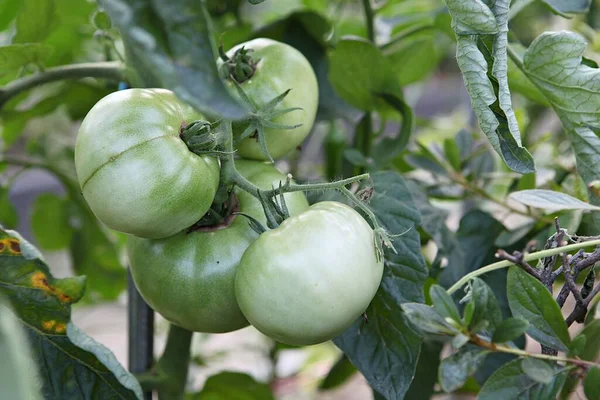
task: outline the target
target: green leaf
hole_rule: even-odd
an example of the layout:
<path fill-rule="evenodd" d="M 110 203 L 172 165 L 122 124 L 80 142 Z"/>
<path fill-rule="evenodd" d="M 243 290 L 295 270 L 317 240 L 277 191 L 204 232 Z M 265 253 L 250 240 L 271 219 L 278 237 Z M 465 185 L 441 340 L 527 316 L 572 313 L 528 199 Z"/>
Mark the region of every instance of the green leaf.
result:
<path fill-rule="evenodd" d="M 401 304 L 409 302 L 424 302 L 423 288 L 427 274 L 427 268 L 421 252 L 420 236 L 415 228 L 420 222 L 420 216 L 402 176 L 397 173 L 388 171 L 372 173 L 374 193 L 369 205 L 380 223 L 389 232 L 393 234 L 409 231 L 392 242 L 397 254 L 389 250 L 385 250 L 385 265 L 382 283 L 372 303 L 366 311 L 368 323 L 359 318 L 347 331 L 333 341 L 341 348 L 355 366 L 362 372 L 369 384 L 388 399 L 402 398 L 408 389 L 414 375 L 419 353 L 421 337 L 410 324 L 401 310 Z"/>
<path fill-rule="evenodd" d="M 438 371 L 439 381 L 442 390 L 448 393 L 456 390 L 463 386 L 469 377 L 473 375 L 483 364 L 485 358 L 489 352 L 476 346 L 470 345 L 463 347 L 458 351 L 452 355 L 442 360 Z"/>
<path fill-rule="evenodd" d="M 459 227 L 455 235 L 455 239 L 459 245 L 455 247 L 448 257 L 448 266 L 444 268 L 440 277 L 440 284 L 445 287 L 449 287 L 464 275 L 485 265 L 485 261 L 489 259 L 497 249 L 494 247 L 494 239 L 505 229 L 502 225 L 490 215 L 480 210 L 473 210 L 465 214 L 461 220 Z"/>
<path fill-rule="evenodd" d="M 558 14 L 571 13 L 584 13 L 588 12 L 592 2 L 592 0 L 540 0 L 545 4 L 552 10 Z"/>
<path fill-rule="evenodd" d="M 346 38 L 339 41 L 329 57 L 329 79 L 337 94 L 354 107 L 367 111 L 385 108 L 385 104 L 376 94 L 389 94 L 398 97 L 402 97 L 402 90 L 392 65 L 375 45 L 368 41 L 356 38 Z"/>
<path fill-rule="evenodd" d="M 341 385 L 346 382 L 349 378 L 355 375 L 357 371 L 356 367 L 355 367 L 344 354 L 338 360 L 333 366 L 325 378 L 319 386 L 319 390 L 329 390 L 337 387 Z"/>
<path fill-rule="evenodd" d="M 39 42 L 45 39 L 56 25 L 57 19 L 55 15 L 55 5 L 53 0 L 23 0 L 16 18 L 16 34 L 13 40 L 14 43 Z"/>
<path fill-rule="evenodd" d="M 495 332 L 496 328 L 502 324 L 502 313 L 495 295 L 489 286 L 484 281 L 479 278 L 474 278 L 471 282 L 470 296 L 471 298 L 470 303 L 473 303 L 473 314 L 471 318 L 470 327 L 472 328 L 481 324 L 483 320 L 488 322 L 487 329 L 490 331 Z"/>
<path fill-rule="evenodd" d="M 406 303 L 402 305 L 402 309 L 412 324 L 422 332 L 438 335 L 439 334 L 449 334 L 453 335 L 459 333 L 458 329 L 447 322 L 442 315 L 439 314 L 433 307 L 418 303 Z"/>
<path fill-rule="evenodd" d="M 41 258 L 39 251 L 24 240 L 15 231 L 0 231 L 0 292 L 8 297 L 16 315 L 21 322 L 31 344 L 35 361 L 40 369 L 40 377 L 42 381 L 42 392 L 45 398 L 71 398 L 74 389 L 83 397 L 135 399 L 142 399 L 141 389 L 136 379 L 122 367 L 110 351 L 77 329 L 70 321 L 72 304 L 80 300 L 84 291 L 85 277 L 55 279 Z"/>
<path fill-rule="evenodd" d="M 16 209 L 12 203 L 9 198 L 9 189 L 6 187 L 0 186 L 0 227 L 9 228 L 16 228 L 18 221 L 18 217 Z"/>
<path fill-rule="evenodd" d="M 375 163 L 378 169 L 382 168 L 392 161 L 405 150 L 408 145 L 411 134 L 414 129 L 414 120 L 412 109 L 401 97 L 394 95 L 383 93 L 379 95 L 384 101 L 401 115 L 402 119 L 402 123 L 395 137 L 383 137 L 373 146 L 372 155 Z"/>
<path fill-rule="evenodd" d="M 425 340 L 422 344 L 418 362 L 416 369 L 414 378 L 404 398 L 407 399 L 428 399 L 433 395 L 434 387 L 437 382 L 437 376 L 431 371 L 437 371 L 440 363 L 440 355 L 442 350 L 443 344 L 438 342 Z"/>
<path fill-rule="evenodd" d="M 507 291 L 510 308 L 515 316 L 521 317 L 529 321 L 531 325 L 527 332 L 530 336 L 542 344 L 566 352 L 571 341 L 568 330 L 559 306 L 543 284 L 517 266 L 509 268 Z"/>
<path fill-rule="evenodd" d="M 577 337 L 572 341 L 573 345 L 577 342 L 581 342 L 581 337 L 585 338 L 583 349 L 581 349 L 578 355 L 581 359 L 589 361 L 596 361 L 600 355 L 600 319 L 596 319 L 586 325 Z M 565 399 L 569 398 L 569 395 L 576 387 L 580 377 L 571 375 L 567 379 L 567 380 L 561 392 L 561 399 Z"/>
<path fill-rule="evenodd" d="M 584 392 L 588 400 L 600 400 L 600 368 L 596 367 L 592 367 L 587 373 L 583 381 Z"/>
<path fill-rule="evenodd" d="M 369 163 L 367 159 L 358 149 L 354 148 L 347 148 L 349 149 L 345 149 L 343 155 L 345 159 L 353 165 L 357 166 L 366 167 L 370 164 Z"/>
<path fill-rule="evenodd" d="M 452 319 L 458 323 L 462 322 L 458 309 L 454 301 L 444 288 L 434 283 L 431 287 L 429 292 L 433 305 L 438 313 L 443 317 Z"/>
<path fill-rule="evenodd" d="M 517 359 L 506 364 L 496 371 L 486 382 L 479 393 L 478 400 L 510 400 L 514 399 L 541 400 L 554 399 L 558 393 L 566 378 L 569 370 L 555 366 L 552 367 L 554 376 L 548 384 L 544 384 L 536 381 L 524 374 L 521 365 L 521 360 Z"/>
<path fill-rule="evenodd" d="M 587 45 L 585 40 L 577 34 L 570 32 L 546 32 L 535 39 L 524 54 L 523 63 L 524 72 L 546 97 L 559 117 L 570 139 L 576 157 L 577 171 L 588 186 L 600 177 L 600 139 L 594 131 L 592 127 L 600 127 L 600 87 L 596 84 L 600 79 L 600 70 L 582 64 L 582 56 Z M 600 206 L 600 193 L 590 189 L 590 204 Z M 593 214 L 596 225 L 600 227 L 600 215 Z"/>
<path fill-rule="evenodd" d="M 546 361 L 528 357 L 526 357 L 521 360 L 521 368 L 524 373 L 530 378 L 535 381 L 540 383 L 547 384 L 551 383 L 553 378 L 554 378 L 555 372 L 552 364 L 550 364 Z"/>
<path fill-rule="evenodd" d="M 511 341 L 522 335 L 526 332 L 529 327 L 529 322 L 521 318 L 511 317 L 501 322 L 496 328 L 492 337 L 492 342 L 497 343 L 503 343 Z"/>
<path fill-rule="evenodd" d="M 34 235 L 41 248 L 48 250 L 58 250 L 67 247 L 71 241 L 73 230 L 69 223 L 69 201 L 51 193 L 44 193 L 37 197 L 32 207 L 31 226 Z"/>
<path fill-rule="evenodd" d="M 1 296 L 0 301 L 0 356 L 3 361 L 0 367 L 0 386 L 2 389 L 2 396 L 7 399 L 24 400 L 41 400 L 40 388 L 34 383 L 39 381 L 37 369 L 33 362 L 31 352 L 28 344 L 25 338 L 25 333 L 13 313 L 6 301 Z"/>
<path fill-rule="evenodd" d="M 97 29 L 103 30 L 107 30 L 111 28 L 112 26 L 110 19 L 110 18 L 106 12 L 99 10 L 98 10 L 93 14 L 92 18 L 92 22 Z"/>
<path fill-rule="evenodd" d="M 535 171 L 533 157 L 522 145 L 517 119 L 512 108 L 507 73 L 507 53 L 508 12 L 510 0 L 500 0 L 493 2 L 491 8 L 481 0 L 466 1 L 462 0 L 445 0 L 453 20 L 453 28 L 457 36 L 457 61 L 460 68 L 476 114 L 481 128 L 494 148 L 502 157 L 511 170 L 521 173 L 529 173 Z"/>
<path fill-rule="evenodd" d="M 449 39 L 441 40 L 436 40 L 436 32 L 432 30 L 419 34 L 414 34 L 406 37 L 389 46 L 383 47 L 383 52 L 394 68 L 400 84 L 405 85 L 422 80 L 435 71 L 444 55 L 445 49 L 443 45 L 451 43 Z"/>
<path fill-rule="evenodd" d="M 546 107 L 550 107 L 550 104 L 542 92 L 530 81 L 522 70 L 517 66 L 512 58 L 508 58 L 508 80 L 510 89 L 514 93 L 520 93 L 528 99 L 538 104 Z M 512 50 L 521 56 L 525 52 L 526 48 L 517 43 L 511 43 L 509 46 Z"/>
<path fill-rule="evenodd" d="M 49 57 L 52 51 L 52 47 L 48 45 L 40 43 L 27 43 L 23 44 L 11 44 L 13 45 L 0 46 L 0 77 L 2 77 L 9 73 L 15 73 L 20 68 L 28 65 L 29 64 L 43 64 L 45 60 Z"/>
<path fill-rule="evenodd" d="M 0 13 L 0 32 L 6 29 L 10 23 L 16 16 L 21 4 L 21 0 L 0 0 L 0 10 L 2 10 L 2 13 Z"/>
<path fill-rule="evenodd" d="M 444 153 L 446 157 L 455 171 L 461 171 L 461 160 L 460 153 L 459 149 L 455 140 L 447 137 L 444 141 Z"/>
<path fill-rule="evenodd" d="M 142 86 L 161 87 L 173 90 L 177 96 L 199 110 L 213 115 L 231 119 L 239 119 L 245 116 L 246 111 L 230 94 L 221 80 L 217 70 L 215 45 L 212 40 L 209 16 L 202 1 L 190 0 L 174 0 L 157 7 L 149 0 L 100 0 L 99 3 L 109 15 L 114 25 L 119 29 L 127 50 L 128 60 L 139 75 Z"/>
<path fill-rule="evenodd" d="M 566 210 L 592 210 L 596 211 L 600 210 L 600 207 L 589 204 L 567 194 L 550 190 L 538 189 L 531 189 L 529 190 L 523 190 L 514 192 L 510 194 L 511 198 L 523 204 L 533 207 L 555 211 Z"/>
<path fill-rule="evenodd" d="M 274 398 L 268 384 L 256 382 L 252 377 L 242 373 L 232 372 L 222 372 L 209 378 L 200 392 L 188 396 L 186 399 L 193 400 L 263 400 L 273 400 Z"/>
<path fill-rule="evenodd" d="M 573 339 L 569 347 L 568 356 L 571 357 L 576 357 L 580 356 L 583 351 L 584 351 L 587 340 L 586 336 L 581 334 L 580 334 L 573 338 Z"/>

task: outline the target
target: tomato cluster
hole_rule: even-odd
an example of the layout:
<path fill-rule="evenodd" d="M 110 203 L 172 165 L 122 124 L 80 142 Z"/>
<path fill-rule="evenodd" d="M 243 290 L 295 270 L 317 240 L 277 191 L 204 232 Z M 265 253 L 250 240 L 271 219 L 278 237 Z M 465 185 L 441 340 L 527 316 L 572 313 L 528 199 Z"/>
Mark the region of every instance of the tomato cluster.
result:
<path fill-rule="evenodd" d="M 192 331 L 219 333 L 240 329 L 250 323 L 263 333 L 281 342 L 299 345 L 319 343 L 340 334 L 364 312 L 379 287 L 384 265 L 377 255 L 374 231 L 358 212 L 342 203 L 323 202 L 310 206 L 301 190 L 283 194 L 288 217 L 278 226 L 259 235 L 249 222 L 267 224 L 264 206 L 255 194 L 236 186 L 228 190 L 227 216 L 212 225 L 199 224 L 214 208 L 222 188 L 226 187 L 218 154 L 194 154 L 182 139 L 182 129 L 205 117 L 164 89 L 130 89 L 111 94 L 98 102 L 84 119 L 77 139 L 75 157 L 77 174 L 83 195 L 94 213 L 108 227 L 128 234 L 127 249 L 131 271 L 138 290 L 151 307 L 171 322 Z M 312 129 L 318 103 L 318 83 L 310 64 L 302 54 L 288 45 L 267 39 L 256 39 L 233 48 L 226 55 L 231 58 L 252 50 L 253 61 L 247 79 L 226 78 L 232 93 L 258 108 L 269 106 L 274 98 L 289 90 L 276 107 L 291 111 L 278 113 L 264 131 L 264 141 L 271 157 L 280 158 L 299 146 Z M 249 182 L 262 190 L 276 188 L 290 179 L 264 160 L 269 159 L 253 135 L 242 137 L 249 123 L 233 124 L 236 154 L 243 158 L 235 161 L 236 170 Z"/>

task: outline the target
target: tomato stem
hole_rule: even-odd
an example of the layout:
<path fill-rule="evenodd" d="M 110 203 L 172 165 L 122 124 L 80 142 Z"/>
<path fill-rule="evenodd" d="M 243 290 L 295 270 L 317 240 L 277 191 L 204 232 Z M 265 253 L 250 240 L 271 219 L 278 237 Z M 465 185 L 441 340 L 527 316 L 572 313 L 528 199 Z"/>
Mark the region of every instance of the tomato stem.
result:
<path fill-rule="evenodd" d="M 190 349 L 193 332 L 187 330 L 171 323 L 164 352 L 157 364 L 158 374 L 165 377 L 163 385 L 159 387 L 159 399 L 163 400 L 180 399 L 184 397 L 190 358 Z"/>

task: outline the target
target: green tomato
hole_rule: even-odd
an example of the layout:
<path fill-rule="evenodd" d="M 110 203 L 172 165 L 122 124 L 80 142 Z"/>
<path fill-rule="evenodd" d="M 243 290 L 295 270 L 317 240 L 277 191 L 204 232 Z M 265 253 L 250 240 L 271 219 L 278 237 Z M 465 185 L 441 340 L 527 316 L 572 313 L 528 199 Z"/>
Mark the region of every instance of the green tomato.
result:
<path fill-rule="evenodd" d="M 234 292 L 235 273 L 242 255 L 247 248 L 258 236 L 250 227 L 245 216 L 237 215 L 229 226 L 216 228 L 210 231 L 193 231 L 189 233 L 183 232 L 168 238 L 152 240 L 129 236 L 127 240 L 127 248 L 132 276 L 137 287 L 142 296 L 151 307 L 171 322 L 192 331 L 217 333 L 232 331 L 248 325 L 247 321 L 239 309 Z M 272 166 L 264 163 L 251 161 L 238 161 L 235 166 L 249 181 L 267 190 L 273 185 L 278 186 L 280 181 L 285 182 L 286 177 Z M 240 212 L 247 214 L 266 224 L 262 207 L 259 201 L 246 192 L 236 189 Z M 296 214 L 308 209 L 308 204 L 302 192 L 285 194 L 286 202 L 291 214 Z"/>
<path fill-rule="evenodd" d="M 160 89 L 130 89 L 113 93 L 100 100 L 89 112 L 83 121 L 78 134 L 75 149 L 75 163 L 78 180 L 84 197 L 94 213 L 104 224 L 113 229 L 142 237 L 159 238 L 170 236 L 192 225 L 204 215 L 212 203 L 219 183 L 219 164 L 216 158 L 192 154 L 179 136 L 181 126 L 204 117 L 175 97 L 171 91 Z"/>
<path fill-rule="evenodd" d="M 358 212 L 341 203 L 328 201 L 315 204 L 306 211 L 284 221 L 278 228 L 263 233 L 245 252 L 238 268 L 235 281 L 235 291 L 239 306 L 250 323 L 263 333 L 278 341 L 293 345 L 308 345 L 327 341 L 342 333 L 364 312 L 374 296 L 381 282 L 383 271 L 383 261 L 377 259 L 374 232 Z"/>
<path fill-rule="evenodd" d="M 250 55 L 257 63 L 253 77 L 239 84 L 247 96 L 259 109 L 288 89 L 292 89 L 279 105 L 277 109 L 300 107 L 301 109 L 284 114 L 274 119 L 274 123 L 293 126 L 303 124 L 297 128 L 289 129 L 265 128 L 265 139 L 268 152 L 275 159 L 282 157 L 299 146 L 310 133 L 315 119 L 318 103 L 318 88 L 316 76 L 308 60 L 297 50 L 289 45 L 268 39 L 260 38 L 240 44 L 231 49 L 226 54 L 232 58 L 236 51 L 242 47 L 253 50 Z M 245 158 L 257 160 L 268 160 L 255 137 L 251 137 L 241 141 L 237 145 L 238 154 Z M 248 124 L 234 124 L 234 135 L 240 135 Z M 227 84 L 232 94 L 239 97 L 238 91 L 235 87 L 235 83 L 228 79 Z"/>

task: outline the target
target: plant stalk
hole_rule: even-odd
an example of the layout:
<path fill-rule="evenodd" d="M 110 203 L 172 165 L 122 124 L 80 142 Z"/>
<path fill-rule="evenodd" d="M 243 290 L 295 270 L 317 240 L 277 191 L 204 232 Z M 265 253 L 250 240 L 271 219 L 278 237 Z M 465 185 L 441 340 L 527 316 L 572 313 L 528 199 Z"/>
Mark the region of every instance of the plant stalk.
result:
<path fill-rule="evenodd" d="M 56 81 L 70 79 L 79 79 L 89 77 L 111 79 L 118 81 L 125 80 L 125 65 L 119 62 L 98 62 L 96 63 L 84 63 L 54 67 L 16 80 L 9 83 L 0 89 L 0 110 L 12 98 L 22 92 L 44 84 Z"/>
<path fill-rule="evenodd" d="M 168 335 L 166 346 L 162 356 L 158 362 L 157 367 L 159 375 L 164 376 L 163 380 L 164 384 L 158 390 L 159 400 L 179 400 L 184 398 L 188 371 L 190 359 L 190 349 L 193 332 L 186 330 L 171 323 Z"/>

